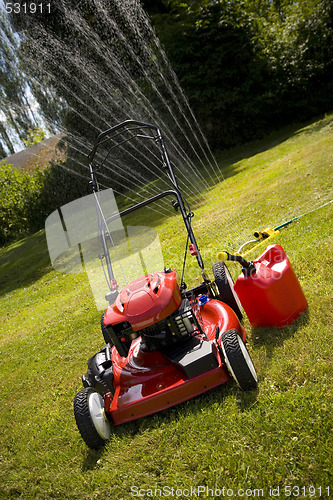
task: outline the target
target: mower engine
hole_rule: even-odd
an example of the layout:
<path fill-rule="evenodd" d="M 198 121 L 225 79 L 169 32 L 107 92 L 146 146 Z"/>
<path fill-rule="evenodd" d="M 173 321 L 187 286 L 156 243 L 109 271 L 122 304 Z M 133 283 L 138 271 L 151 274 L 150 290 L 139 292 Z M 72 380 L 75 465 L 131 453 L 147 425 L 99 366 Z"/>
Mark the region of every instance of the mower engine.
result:
<path fill-rule="evenodd" d="M 161 350 L 179 343 L 188 338 L 194 335 L 202 332 L 201 326 L 189 300 L 185 298 L 178 310 L 167 318 L 159 322 L 140 331 L 139 333 L 142 339 L 143 347 L 144 348 L 150 351 Z"/>
<path fill-rule="evenodd" d="M 111 340 L 121 356 L 127 356 L 132 340 L 140 336 L 142 340 L 142 349 L 149 351 L 161 350 L 182 342 L 183 340 L 202 332 L 200 311 L 195 299 L 182 297 L 177 280 L 176 271 L 166 271 L 152 274 L 142 277 L 128 284 L 119 294 L 114 304 L 110 305 L 104 315 L 104 326 Z"/>

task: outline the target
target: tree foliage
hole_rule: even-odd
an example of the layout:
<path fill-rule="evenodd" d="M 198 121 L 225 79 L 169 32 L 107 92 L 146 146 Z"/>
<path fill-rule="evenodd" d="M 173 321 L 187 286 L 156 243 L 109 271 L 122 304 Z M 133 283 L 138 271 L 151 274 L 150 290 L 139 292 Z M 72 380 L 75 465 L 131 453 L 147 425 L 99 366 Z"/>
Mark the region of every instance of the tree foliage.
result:
<path fill-rule="evenodd" d="M 246 141 L 290 120 L 303 120 L 332 108 L 333 8 L 330 0 L 140 0 L 147 10 L 197 118 L 208 136 L 211 147 L 220 148 Z M 153 46 L 152 33 L 139 14 L 139 5 L 136 1 L 102 0 L 60 0 L 52 5 L 51 12 L 22 13 L 11 20 L 22 35 L 21 53 L 26 65 L 31 87 L 47 120 L 87 138 L 95 136 L 98 125 L 94 115 L 102 116 L 101 106 L 107 102 L 111 115 L 118 116 L 120 110 L 133 106 L 133 85 L 142 90 L 154 107 L 159 107 L 152 90 L 159 77 L 152 60 L 159 56 L 145 49 L 145 45 Z M 170 104 L 173 95 L 164 86 L 160 92 Z M 127 78 L 128 92 L 119 93 L 122 78 Z M 90 114 L 89 120 L 82 120 L 90 103 L 96 112 Z M 121 68 L 114 68 L 111 77 L 110 68 L 115 60 L 121 63 Z M 98 87 L 98 82 L 104 82 L 105 89 Z"/>
<path fill-rule="evenodd" d="M 34 129 L 29 128 L 28 131 L 26 138 L 23 141 L 26 147 L 37 144 L 45 139 L 45 132 L 42 128 L 38 127 L 32 128 Z"/>
<path fill-rule="evenodd" d="M 2 245 L 16 238 L 22 237 L 28 234 L 34 227 L 32 220 L 32 213 L 35 213 L 36 202 L 40 194 L 42 185 L 42 173 L 38 172 L 33 174 L 29 174 L 22 172 L 8 164 L 0 166 L 0 244 Z"/>
<path fill-rule="evenodd" d="M 29 108 L 29 104 L 26 98 L 26 83 L 24 77 L 18 70 L 18 59 L 17 55 L 18 49 L 18 41 L 11 29 L 7 17 L 1 8 L 0 11 L 0 104 L 1 108 L 0 125 L 0 139 L 2 156 L 6 156 L 6 152 L 12 154 L 15 152 L 12 134 L 15 133 L 17 140 L 25 136 L 29 127 L 33 122 L 34 117 Z"/>
<path fill-rule="evenodd" d="M 290 120 L 304 120 L 322 112 L 330 110 L 332 106 L 333 16 L 333 7 L 330 0 L 308 0 L 304 1 L 278 0 L 244 0 L 240 1 L 214 0 L 159 0 L 160 8 L 148 1 L 144 1 L 160 38 L 188 96 L 192 107 L 214 147 L 233 145 L 255 137 Z"/>
<path fill-rule="evenodd" d="M 38 83 L 40 92 L 35 94 L 48 119 L 59 122 L 62 130 L 68 134 L 67 168 L 79 175 L 87 175 L 87 155 L 91 149 L 98 133 L 125 119 L 132 118 L 145 120 L 142 101 L 151 102 L 146 96 L 152 86 L 148 80 L 154 78 L 152 71 L 153 58 L 148 41 L 154 32 L 137 11 L 138 4 L 130 0 L 102 0 L 98 1 L 88 0 L 60 0 L 53 4 L 50 12 L 22 13 L 13 17 L 12 23 L 19 32 L 22 39 L 20 50 L 21 58 L 25 60 L 26 71 L 33 84 Z M 49 111 L 49 88 L 63 106 L 58 118 L 53 108 Z M 113 175 L 118 182 L 117 189 L 122 183 L 122 173 Z M 143 48 L 142 39 L 147 42 Z M 143 86 L 147 92 L 142 92 Z"/>
<path fill-rule="evenodd" d="M 45 127 L 42 117 L 52 118 L 48 122 L 48 131 L 55 132 L 57 123 L 56 114 L 52 108 L 52 114 L 47 112 L 52 106 L 53 98 L 51 86 L 43 94 L 34 73 L 28 74 L 27 69 L 26 58 L 22 57 L 21 48 L 22 39 L 13 30 L 5 11 L 0 7 L 0 105 L 1 109 L 0 116 L 0 157 L 5 157 L 9 154 L 15 153 L 18 148 L 22 148 L 30 129 Z M 59 107 L 58 103 L 54 108 Z"/>

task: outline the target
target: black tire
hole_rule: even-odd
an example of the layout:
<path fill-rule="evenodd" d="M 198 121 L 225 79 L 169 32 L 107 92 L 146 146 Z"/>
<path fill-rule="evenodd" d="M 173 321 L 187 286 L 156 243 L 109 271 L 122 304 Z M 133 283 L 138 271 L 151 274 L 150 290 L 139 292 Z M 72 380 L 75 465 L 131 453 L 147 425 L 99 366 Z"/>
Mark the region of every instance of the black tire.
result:
<path fill-rule="evenodd" d="M 232 278 L 226 265 L 221 261 L 220 261 L 213 264 L 212 269 L 214 277 L 215 282 L 219 293 L 219 299 L 233 309 L 239 320 L 241 321 L 243 317 L 240 307 L 241 307 L 239 300 L 235 292 Z"/>
<path fill-rule="evenodd" d="M 256 372 L 249 354 L 241 337 L 236 329 L 232 329 L 222 333 L 222 349 L 226 365 L 229 372 L 240 388 L 245 391 L 253 390 L 257 388 L 258 381 Z"/>
<path fill-rule="evenodd" d="M 101 328 L 104 340 L 106 344 L 110 344 L 110 347 L 114 346 L 113 345 L 113 343 L 106 328 L 104 324 L 104 314 L 106 313 L 102 313 L 101 320 Z"/>
<path fill-rule="evenodd" d="M 107 439 L 102 437 L 95 426 L 89 407 L 89 399 L 92 397 L 101 397 L 94 388 L 90 387 L 81 390 L 77 393 L 74 399 L 74 413 L 77 426 L 82 437 L 88 447 L 94 450 L 97 450 L 104 446 Z"/>

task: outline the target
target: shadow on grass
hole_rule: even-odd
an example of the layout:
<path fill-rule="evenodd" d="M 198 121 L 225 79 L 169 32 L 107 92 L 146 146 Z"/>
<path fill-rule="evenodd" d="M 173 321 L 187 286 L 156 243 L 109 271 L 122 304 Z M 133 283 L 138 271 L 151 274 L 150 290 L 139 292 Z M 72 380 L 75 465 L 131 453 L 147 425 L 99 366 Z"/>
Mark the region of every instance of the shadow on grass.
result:
<path fill-rule="evenodd" d="M 221 167 L 223 172 L 224 178 L 234 175 L 234 164 L 240 161 L 264 152 L 277 146 L 291 138 L 299 136 L 303 134 L 312 134 L 319 131 L 333 121 L 331 116 L 325 119 L 325 115 L 321 115 L 302 123 L 294 123 L 272 132 L 268 135 L 259 139 L 249 142 L 228 150 L 221 151 L 217 153 L 217 160 Z M 307 130 L 303 130 L 309 127 L 311 127 Z"/>
<path fill-rule="evenodd" d="M 214 406 L 222 404 L 225 398 L 229 396 L 235 395 L 241 410 L 245 412 L 252 408 L 256 403 L 258 393 L 258 389 L 247 393 L 241 390 L 231 378 L 230 381 L 172 407 L 124 424 L 117 426 L 113 429 L 113 435 L 103 448 L 97 451 L 87 450 L 82 466 L 82 471 L 94 470 L 98 465 L 99 460 L 103 458 L 104 454 L 109 454 L 114 447 L 118 448 L 120 443 L 128 444 L 137 436 L 145 434 L 148 431 L 153 431 L 167 425 L 177 426 L 186 416 L 196 417 L 201 415 L 207 411 L 214 413 Z"/>
<path fill-rule="evenodd" d="M 299 316 L 295 322 L 290 325 L 286 325 L 285 327 L 258 327 L 252 328 L 251 338 L 253 343 L 254 347 L 264 347 L 266 350 L 267 356 L 270 360 L 273 355 L 275 349 L 283 344 L 286 340 L 294 335 L 299 328 L 306 325 L 309 321 L 309 312 L 310 311 L 306 310 Z"/>
<path fill-rule="evenodd" d="M 0 290 L 1 294 L 7 293 L 19 288 L 28 286 L 36 281 L 47 272 L 51 271 L 52 269 L 44 230 L 27 237 L 1 250 L 0 257 Z"/>
<path fill-rule="evenodd" d="M 95 451 L 88 448 L 84 459 L 82 465 L 82 470 L 83 472 L 95 469 L 98 465 L 100 459 L 102 459 L 104 454 L 108 454 L 113 445 L 113 438 L 117 441 L 121 441 L 125 440 L 132 439 L 142 430 L 142 425 L 152 428 L 156 426 L 151 425 L 152 420 L 157 415 L 155 414 L 149 416 L 130 422 L 117 426 L 112 429 L 111 439 L 105 442 L 105 445 L 100 449 Z M 158 414 L 161 415 L 162 411 Z M 147 424 L 146 420 L 148 421 L 148 426 Z"/>
<path fill-rule="evenodd" d="M 103 455 L 105 451 L 105 447 L 104 447 L 97 451 L 88 449 L 82 465 L 82 471 L 84 472 L 92 470 L 96 468 L 98 462 L 101 458 Z"/>

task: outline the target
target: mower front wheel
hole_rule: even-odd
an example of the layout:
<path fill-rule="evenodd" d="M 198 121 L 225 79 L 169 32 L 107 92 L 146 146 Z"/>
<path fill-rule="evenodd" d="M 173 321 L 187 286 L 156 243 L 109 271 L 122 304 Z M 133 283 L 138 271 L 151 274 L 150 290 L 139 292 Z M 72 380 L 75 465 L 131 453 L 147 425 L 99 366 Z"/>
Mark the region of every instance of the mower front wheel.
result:
<path fill-rule="evenodd" d="M 240 321 L 242 320 L 241 304 L 234 290 L 234 284 L 232 278 L 228 269 L 226 265 L 221 261 L 220 261 L 213 264 L 212 269 L 214 277 L 214 280 L 218 290 L 220 300 L 225 303 L 232 308 L 235 313 Z"/>
<path fill-rule="evenodd" d="M 227 368 L 231 376 L 242 390 L 247 391 L 256 389 L 258 381 L 256 371 L 250 356 L 241 337 L 236 329 L 232 329 L 222 333 L 222 350 Z"/>
<path fill-rule="evenodd" d="M 104 401 L 101 395 L 92 387 L 88 387 L 81 390 L 77 393 L 74 399 L 74 413 L 76 422 L 81 436 L 89 448 L 97 450 L 103 446 L 110 437 L 111 433 L 111 424 L 105 416 Z"/>

